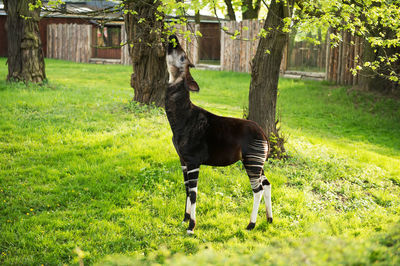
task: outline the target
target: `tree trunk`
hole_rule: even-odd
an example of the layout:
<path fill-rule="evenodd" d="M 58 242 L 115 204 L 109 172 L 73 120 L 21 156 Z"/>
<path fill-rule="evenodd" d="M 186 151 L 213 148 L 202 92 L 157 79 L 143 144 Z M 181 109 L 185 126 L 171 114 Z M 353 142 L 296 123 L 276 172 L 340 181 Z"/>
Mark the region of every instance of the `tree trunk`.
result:
<path fill-rule="evenodd" d="M 7 62 L 8 66 L 8 72 L 7 81 L 17 81 L 41 83 L 46 79 L 44 59 L 41 41 L 39 31 L 40 8 L 29 10 L 29 3 L 35 3 L 35 0 L 4 0 L 4 4 L 7 15 L 6 25 L 8 42 L 8 58 Z"/>
<path fill-rule="evenodd" d="M 288 34 L 281 31 L 284 25 L 282 18 L 288 17 L 291 12 L 293 5 L 289 7 L 284 5 L 283 1 L 277 2 L 273 0 L 270 5 L 267 17 L 263 27 L 269 33 L 265 38 L 261 38 L 254 58 L 252 62 L 252 67 L 251 80 L 249 94 L 249 119 L 258 123 L 265 132 L 271 143 L 271 155 L 279 158 L 284 156 L 285 151 L 283 143 L 285 141 L 279 136 L 277 127 L 276 114 L 276 106 L 280 65 L 282 60 L 283 50 L 287 43 L 288 39 Z"/>
<path fill-rule="evenodd" d="M 242 16 L 243 20 L 252 19 L 258 19 L 258 17 L 260 9 L 261 4 L 261 0 L 256 0 L 256 1 L 253 5 L 253 0 L 242 0 Z"/>
<path fill-rule="evenodd" d="M 128 12 L 125 16 L 125 26 L 127 33 L 130 55 L 133 66 L 133 73 L 131 76 L 131 85 L 134 90 L 134 100 L 144 104 L 149 104 L 153 103 L 158 106 L 164 106 L 165 91 L 167 86 L 168 79 L 168 75 L 165 56 L 165 48 L 162 42 L 163 38 L 163 26 L 164 24 L 163 15 L 157 11 L 160 1 L 148 0 L 137 1 L 135 0 L 125 0 L 125 7 Z"/>
<path fill-rule="evenodd" d="M 225 3 L 227 8 L 227 19 L 229 19 L 231 21 L 236 21 L 236 17 L 234 9 L 233 10 L 232 0 L 224 0 Z"/>

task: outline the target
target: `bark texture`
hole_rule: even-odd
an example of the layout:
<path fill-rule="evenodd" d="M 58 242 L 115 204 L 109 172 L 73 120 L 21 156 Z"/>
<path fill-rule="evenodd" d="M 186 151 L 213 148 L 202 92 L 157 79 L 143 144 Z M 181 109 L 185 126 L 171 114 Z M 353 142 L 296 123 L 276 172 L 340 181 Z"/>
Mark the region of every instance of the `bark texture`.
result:
<path fill-rule="evenodd" d="M 266 37 L 261 39 L 257 48 L 256 54 L 252 62 L 252 67 L 251 80 L 249 94 L 249 114 L 248 118 L 258 123 L 265 132 L 271 143 L 271 156 L 280 157 L 284 156 L 285 150 L 283 145 L 284 141 L 278 134 L 276 115 L 276 108 L 278 88 L 279 73 L 284 49 L 288 41 L 288 33 L 282 32 L 284 24 L 282 19 L 290 15 L 293 5 L 286 7 L 282 0 L 278 3 L 274 0 L 270 4 L 268 15 L 263 27 L 268 33 Z"/>
<path fill-rule="evenodd" d="M 259 14 L 261 4 L 261 0 L 256 0 L 253 4 L 253 0 L 242 0 L 242 16 L 243 20 L 250 19 L 257 19 Z"/>
<path fill-rule="evenodd" d="M 29 10 L 29 3 L 35 3 L 35 0 L 4 0 L 4 5 L 7 16 L 6 24 L 8 43 L 8 58 L 7 62 L 8 66 L 8 72 L 7 81 L 17 81 L 41 83 L 46 79 L 44 59 L 41 41 L 39 31 L 40 9 Z"/>
<path fill-rule="evenodd" d="M 148 0 L 138 1 L 134 0 L 125 1 L 125 6 L 128 12 L 125 16 L 125 26 L 127 33 L 130 57 L 133 65 L 133 73 L 131 76 L 131 85 L 134 90 L 134 100 L 144 104 L 149 104 L 153 103 L 158 106 L 164 107 L 165 90 L 167 89 L 168 75 L 165 55 L 165 48 L 162 42 L 163 38 L 163 27 L 164 23 L 162 14 L 157 11 L 157 7 L 160 5 L 160 1 Z"/>
<path fill-rule="evenodd" d="M 236 17 L 234 9 L 233 10 L 232 0 L 224 0 L 225 3 L 227 8 L 227 19 L 228 19 L 232 21 L 236 21 Z"/>

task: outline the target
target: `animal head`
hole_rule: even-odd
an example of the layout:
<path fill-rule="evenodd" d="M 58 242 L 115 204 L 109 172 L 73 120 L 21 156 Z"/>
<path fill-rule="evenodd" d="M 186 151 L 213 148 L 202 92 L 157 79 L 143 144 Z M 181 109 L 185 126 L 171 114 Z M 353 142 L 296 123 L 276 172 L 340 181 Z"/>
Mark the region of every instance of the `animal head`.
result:
<path fill-rule="evenodd" d="M 185 52 L 180 45 L 178 40 L 175 35 L 170 35 L 169 39 L 167 51 L 167 58 L 166 58 L 169 75 L 169 84 L 177 84 L 183 80 L 185 84 L 185 87 L 191 91 L 199 91 L 199 86 L 193 78 L 190 73 L 190 68 L 195 66 L 190 62 Z"/>

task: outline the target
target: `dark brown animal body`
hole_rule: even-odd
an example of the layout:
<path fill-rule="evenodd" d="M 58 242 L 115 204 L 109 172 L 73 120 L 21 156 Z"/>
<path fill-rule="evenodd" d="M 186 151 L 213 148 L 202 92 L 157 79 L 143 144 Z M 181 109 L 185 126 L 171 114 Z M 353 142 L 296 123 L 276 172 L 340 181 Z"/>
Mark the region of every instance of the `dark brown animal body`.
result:
<path fill-rule="evenodd" d="M 241 119 L 219 116 L 209 112 L 191 103 L 189 97 L 189 92 L 185 87 L 183 80 L 181 83 L 168 88 L 165 105 L 167 116 L 174 134 L 173 141 L 179 155 L 184 162 L 191 162 L 199 165 L 222 166 L 226 166 L 235 163 L 245 157 L 250 142 L 254 139 L 267 140 L 265 135 L 261 128 L 254 122 Z"/>

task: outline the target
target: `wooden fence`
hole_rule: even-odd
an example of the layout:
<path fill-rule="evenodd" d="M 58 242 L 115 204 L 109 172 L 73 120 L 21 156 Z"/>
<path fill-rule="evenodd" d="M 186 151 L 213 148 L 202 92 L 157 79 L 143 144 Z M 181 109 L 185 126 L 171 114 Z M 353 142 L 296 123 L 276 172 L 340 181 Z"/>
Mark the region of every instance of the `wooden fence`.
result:
<path fill-rule="evenodd" d="M 343 31 L 339 34 L 341 34 L 343 42 L 342 40 L 336 47 L 331 47 L 329 38 L 327 44 L 326 71 L 327 80 L 334 82 L 341 85 L 355 85 L 359 84 L 360 80 L 359 75 L 353 76 L 351 72 L 351 69 L 356 67 L 355 62 L 356 56 L 362 57 L 363 49 L 363 40 L 361 37 L 355 36 L 348 32 Z M 330 31 L 336 33 L 336 31 Z M 328 36 L 330 35 L 328 31 Z"/>
<path fill-rule="evenodd" d="M 341 32 L 342 40 L 338 45 L 331 47 L 329 37 L 332 30 L 327 33 L 326 41 L 318 46 L 309 45 L 304 42 L 297 43 L 290 50 L 285 46 L 284 55 L 281 64 L 281 73 L 287 70 L 289 60 L 290 67 L 295 68 L 304 65 L 305 61 L 309 61 L 308 67 L 323 69 L 325 68 L 326 75 L 326 79 L 341 85 L 357 85 L 360 79 L 359 75 L 352 76 L 351 69 L 356 67 L 355 62 L 357 56 L 362 57 L 363 49 L 363 41 L 361 37 L 355 36 L 348 32 Z M 237 32 L 240 39 L 235 41 L 230 35 L 221 30 L 221 70 L 240 72 L 251 72 L 251 62 L 256 52 L 258 44 L 257 36 L 263 25 L 262 21 L 256 21 L 247 20 L 240 22 L 223 22 L 222 27 L 227 27 L 229 32 Z"/>
<path fill-rule="evenodd" d="M 259 41 L 258 35 L 264 24 L 263 20 L 246 20 L 239 22 L 231 21 L 222 23 L 221 28 L 227 28 L 230 33 L 238 32 L 240 39 L 233 39 L 232 35 L 228 34 L 224 31 L 221 31 L 221 70 L 239 72 L 251 72 L 251 63 L 256 53 Z M 286 71 L 288 60 L 287 53 L 288 55 L 288 47 L 285 45 L 281 62 L 280 71 L 282 72 Z"/>
<path fill-rule="evenodd" d="M 91 35 L 92 27 L 91 25 L 73 24 L 49 24 L 47 31 L 47 57 L 50 58 L 62 59 L 77 62 L 88 62 L 91 57 Z"/>
<path fill-rule="evenodd" d="M 232 35 L 228 34 L 221 30 L 221 56 L 220 60 L 221 64 L 221 70 L 240 72 L 251 72 L 251 62 L 256 52 L 259 40 L 255 40 L 259 32 L 263 25 L 263 21 L 253 20 L 246 20 L 239 22 L 231 21 L 222 23 L 221 28 L 228 28 L 228 32 L 239 32 L 240 40 L 236 40 L 232 39 Z"/>
<path fill-rule="evenodd" d="M 311 43 L 306 41 L 295 41 L 294 38 L 290 38 L 289 48 L 288 53 L 288 63 L 287 68 L 291 69 L 316 72 L 317 71 L 325 71 L 326 57 L 326 43 L 320 39 L 321 44 L 317 45 Z"/>

